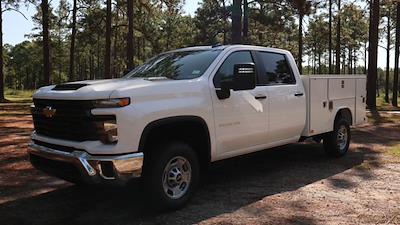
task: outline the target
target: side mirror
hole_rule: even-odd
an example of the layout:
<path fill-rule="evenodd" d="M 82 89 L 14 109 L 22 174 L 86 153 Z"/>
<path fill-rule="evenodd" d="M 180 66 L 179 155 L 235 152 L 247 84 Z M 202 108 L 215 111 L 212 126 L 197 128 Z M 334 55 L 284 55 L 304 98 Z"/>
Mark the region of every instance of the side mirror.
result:
<path fill-rule="evenodd" d="M 234 65 L 233 87 L 232 89 L 235 91 L 246 90 L 251 90 L 255 89 L 256 85 L 256 69 L 254 63 L 250 63 L 246 64 L 238 64 Z"/>
<path fill-rule="evenodd" d="M 221 83 L 221 88 L 216 92 L 219 99 L 225 99 L 230 97 L 230 91 L 231 89 L 235 91 L 247 90 L 251 90 L 255 88 L 256 86 L 256 69 L 254 63 L 249 63 L 247 64 L 235 64 L 234 67 L 234 71 L 233 78 L 228 80 L 221 80 L 220 85 Z"/>

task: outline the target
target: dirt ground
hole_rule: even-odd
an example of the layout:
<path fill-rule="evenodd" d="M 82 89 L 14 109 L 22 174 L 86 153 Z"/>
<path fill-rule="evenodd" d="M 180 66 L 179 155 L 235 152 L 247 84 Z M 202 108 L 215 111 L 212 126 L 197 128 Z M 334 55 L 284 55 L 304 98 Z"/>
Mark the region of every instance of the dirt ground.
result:
<path fill-rule="evenodd" d="M 375 119 L 369 124 L 354 129 L 351 150 L 345 158 L 332 159 L 325 156 L 321 144 L 296 144 L 265 151 L 221 162 L 213 165 L 193 199 L 186 207 L 178 211 L 165 213 L 155 212 L 146 201 L 140 180 L 125 188 L 82 188 L 46 175 L 32 168 L 28 161 L 26 149 L 32 127 L 31 118 L 28 113 L 29 104 L 21 105 L 0 104 L 0 225 L 49 224 L 210 224 L 400 224 L 400 159 L 387 152 L 400 144 L 400 115 L 388 114 L 375 115 Z"/>

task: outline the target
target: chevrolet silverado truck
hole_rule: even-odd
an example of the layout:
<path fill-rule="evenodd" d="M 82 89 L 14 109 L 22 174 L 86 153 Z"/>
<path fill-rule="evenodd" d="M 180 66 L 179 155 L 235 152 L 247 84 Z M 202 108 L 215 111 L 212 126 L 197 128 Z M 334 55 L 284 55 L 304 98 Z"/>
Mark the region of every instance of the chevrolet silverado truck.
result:
<path fill-rule="evenodd" d="M 135 178 L 143 179 L 147 192 L 160 206 L 173 209 L 183 206 L 193 194 L 203 170 L 212 162 L 301 141 L 310 138 L 321 141 L 327 154 L 336 157 L 344 156 L 348 150 L 351 137 L 350 126 L 366 122 L 365 98 L 366 94 L 366 77 L 362 75 L 323 75 L 301 76 L 291 53 L 284 50 L 254 46 L 232 45 L 228 46 L 209 46 L 185 48 L 163 53 L 154 57 L 118 79 L 81 81 L 42 87 L 33 96 L 33 104 L 31 108 L 34 124 L 34 130 L 29 150 L 30 160 L 34 167 L 55 176 L 77 183 L 103 184 L 108 183 L 122 185 Z"/>

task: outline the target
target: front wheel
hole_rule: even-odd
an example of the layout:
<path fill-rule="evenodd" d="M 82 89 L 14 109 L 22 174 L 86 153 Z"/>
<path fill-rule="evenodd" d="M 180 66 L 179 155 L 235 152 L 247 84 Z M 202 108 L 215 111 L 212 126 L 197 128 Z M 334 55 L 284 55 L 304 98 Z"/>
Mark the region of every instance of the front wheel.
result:
<path fill-rule="evenodd" d="M 189 146 L 183 143 L 170 143 L 172 144 L 162 145 L 152 150 L 146 163 L 144 174 L 145 182 L 152 199 L 162 209 L 176 209 L 181 207 L 187 203 L 194 191 L 199 181 L 199 165 L 196 152 Z"/>
<path fill-rule="evenodd" d="M 345 155 L 348 151 L 351 138 L 350 127 L 349 122 L 342 118 L 335 121 L 334 128 L 333 132 L 330 133 L 326 135 L 323 139 L 323 143 L 325 151 L 329 156 L 340 157 Z"/>

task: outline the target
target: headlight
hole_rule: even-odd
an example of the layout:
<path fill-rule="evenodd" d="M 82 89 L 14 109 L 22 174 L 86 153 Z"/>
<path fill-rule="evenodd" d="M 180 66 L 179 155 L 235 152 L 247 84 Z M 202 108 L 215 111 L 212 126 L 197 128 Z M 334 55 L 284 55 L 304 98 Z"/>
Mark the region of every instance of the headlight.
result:
<path fill-rule="evenodd" d="M 97 108 L 111 108 L 122 107 L 126 106 L 130 104 L 130 98 L 114 98 L 116 99 L 112 99 L 96 100 L 94 102 L 94 107 Z"/>
<path fill-rule="evenodd" d="M 109 120 L 103 122 L 104 136 L 101 141 L 105 144 L 114 144 L 118 142 L 118 136 L 116 120 Z"/>

